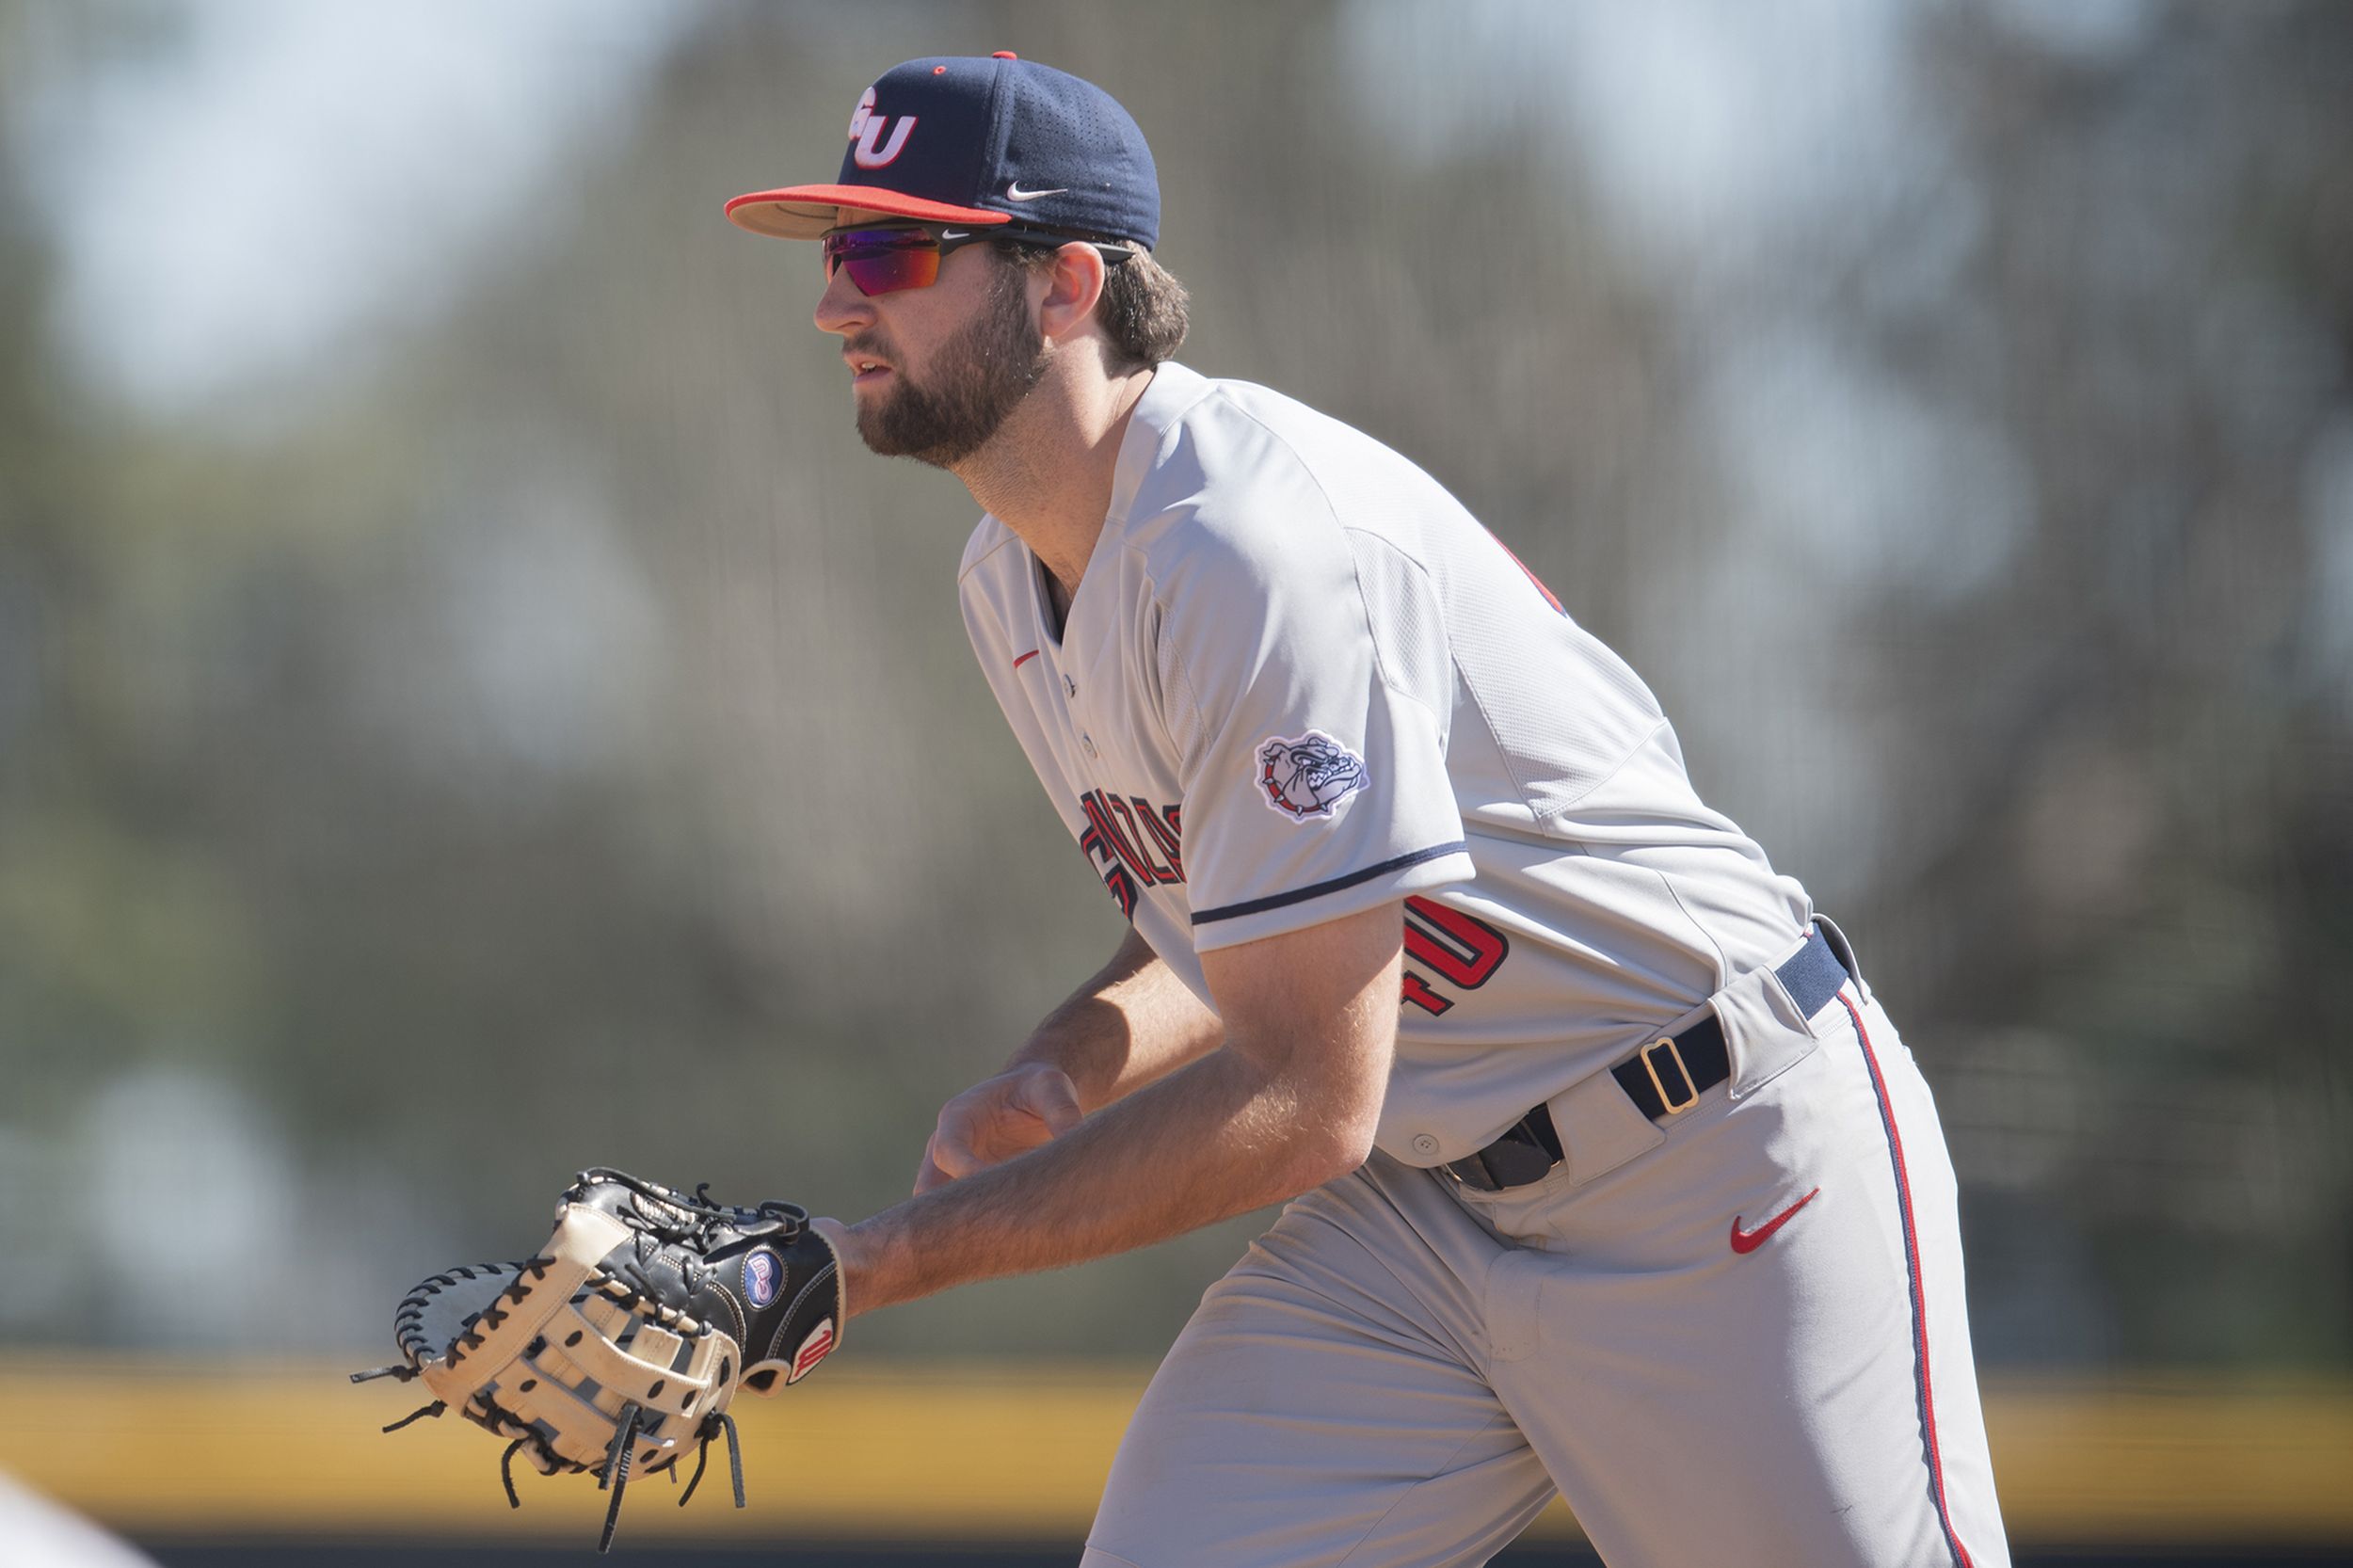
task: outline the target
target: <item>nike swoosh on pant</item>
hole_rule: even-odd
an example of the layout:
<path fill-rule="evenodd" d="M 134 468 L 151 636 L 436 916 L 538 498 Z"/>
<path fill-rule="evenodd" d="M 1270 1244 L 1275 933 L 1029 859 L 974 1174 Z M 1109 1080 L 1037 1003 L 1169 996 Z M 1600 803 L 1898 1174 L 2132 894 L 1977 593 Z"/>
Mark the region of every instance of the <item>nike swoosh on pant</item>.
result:
<path fill-rule="evenodd" d="M 1818 1186 L 1753 1231 L 1744 1231 L 1741 1226 L 1741 1217 L 1737 1216 L 1731 1226 L 1730 1244 L 1736 1254 L 1745 1255 L 1753 1252 L 1792 1218 L 1821 1191 Z"/>

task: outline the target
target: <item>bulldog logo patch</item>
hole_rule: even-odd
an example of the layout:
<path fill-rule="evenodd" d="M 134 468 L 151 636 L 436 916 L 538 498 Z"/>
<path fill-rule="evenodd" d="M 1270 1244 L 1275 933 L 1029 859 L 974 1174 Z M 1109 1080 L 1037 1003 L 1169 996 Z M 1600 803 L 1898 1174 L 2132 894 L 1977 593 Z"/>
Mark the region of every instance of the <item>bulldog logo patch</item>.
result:
<path fill-rule="evenodd" d="M 1270 807 L 1295 821 L 1332 816 L 1343 800 L 1369 782 L 1363 758 L 1325 733 L 1312 729 L 1300 738 L 1271 737 L 1258 747 L 1259 783 Z"/>

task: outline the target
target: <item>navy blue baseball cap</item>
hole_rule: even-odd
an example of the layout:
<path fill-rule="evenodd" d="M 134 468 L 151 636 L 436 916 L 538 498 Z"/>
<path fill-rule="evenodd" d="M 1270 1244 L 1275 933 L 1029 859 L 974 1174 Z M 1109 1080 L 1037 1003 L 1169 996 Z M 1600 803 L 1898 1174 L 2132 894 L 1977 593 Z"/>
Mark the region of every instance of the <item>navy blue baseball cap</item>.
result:
<path fill-rule="evenodd" d="M 1155 164 L 1140 129 L 1123 107 L 1101 88 L 1065 72 L 1003 52 L 988 57 L 934 57 L 909 61 L 888 72 L 862 94 L 849 125 L 849 143 L 836 183 L 747 193 L 726 202 L 728 220 L 753 232 L 813 240 L 830 229 L 880 217 L 984 225 L 1010 223 L 1155 245 L 1159 229 L 1159 190 Z"/>

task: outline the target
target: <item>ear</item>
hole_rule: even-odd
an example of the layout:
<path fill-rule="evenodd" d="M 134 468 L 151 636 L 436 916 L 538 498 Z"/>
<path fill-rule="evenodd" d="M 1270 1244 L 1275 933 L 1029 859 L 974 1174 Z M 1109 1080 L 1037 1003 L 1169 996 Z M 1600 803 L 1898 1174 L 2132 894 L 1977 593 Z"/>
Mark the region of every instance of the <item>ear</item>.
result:
<path fill-rule="evenodd" d="M 1106 264 L 1092 244 L 1071 243 L 1057 250 L 1052 267 L 1044 274 L 1048 288 L 1038 306 L 1040 330 L 1048 340 L 1059 343 L 1078 334 L 1092 321 L 1105 283 Z"/>

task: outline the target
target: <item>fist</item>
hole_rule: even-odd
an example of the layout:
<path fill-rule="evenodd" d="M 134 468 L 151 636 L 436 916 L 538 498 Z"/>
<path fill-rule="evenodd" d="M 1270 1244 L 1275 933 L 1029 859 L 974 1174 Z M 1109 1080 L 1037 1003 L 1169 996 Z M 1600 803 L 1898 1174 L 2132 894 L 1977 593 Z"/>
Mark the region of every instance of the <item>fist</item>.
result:
<path fill-rule="evenodd" d="M 928 1143 L 914 1189 L 918 1195 L 1003 1161 L 1044 1144 L 1078 1124 L 1083 1115 L 1073 1082 L 1062 1069 L 1042 1064 L 1025 1064 L 975 1085 L 945 1103 Z"/>

